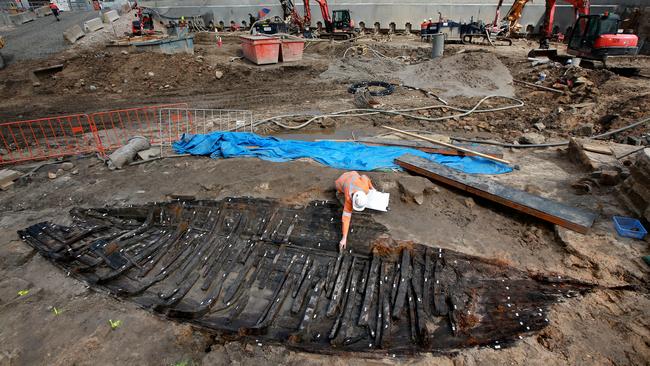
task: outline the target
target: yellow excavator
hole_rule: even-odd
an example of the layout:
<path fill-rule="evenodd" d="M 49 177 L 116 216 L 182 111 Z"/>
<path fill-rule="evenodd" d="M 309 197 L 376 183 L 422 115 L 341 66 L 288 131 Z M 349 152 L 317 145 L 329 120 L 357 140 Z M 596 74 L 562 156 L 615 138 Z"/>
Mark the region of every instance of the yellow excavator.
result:
<path fill-rule="evenodd" d="M 520 33 L 522 26 L 518 22 L 522 15 L 523 10 L 526 5 L 530 0 L 515 0 L 509 11 L 503 19 L 505 21 L 507 21 L 507 32 L 506 36 L 509 37 L 515 36 L 516 34 Z M 503 4 L 504 0 L 499 0 L 496 11 L 495 20 L 494 18 L 493 27 L 495 28 L 499 26 L 500 14 L 500 9 Z"/>

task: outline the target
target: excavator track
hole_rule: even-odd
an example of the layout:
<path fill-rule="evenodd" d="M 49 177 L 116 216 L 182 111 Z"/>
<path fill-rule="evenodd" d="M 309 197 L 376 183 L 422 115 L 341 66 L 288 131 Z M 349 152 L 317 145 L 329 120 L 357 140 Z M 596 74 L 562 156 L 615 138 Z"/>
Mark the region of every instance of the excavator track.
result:
<path fill-rule="evenodd" d="M 461 39 L 462 44 L 489 44 L 493 46 L 511 46 L 513 42 L 510 38 L 500 36 L 492 37 L 485 33 L 475 33 L 471 34 L 464 34 Z"/>

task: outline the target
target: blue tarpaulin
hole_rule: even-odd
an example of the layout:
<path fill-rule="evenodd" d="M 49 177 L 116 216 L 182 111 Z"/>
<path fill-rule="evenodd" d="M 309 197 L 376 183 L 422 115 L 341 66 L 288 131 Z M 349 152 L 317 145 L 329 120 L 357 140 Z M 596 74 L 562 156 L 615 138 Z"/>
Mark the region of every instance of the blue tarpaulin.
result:
<path fill-rule="evenodd" d="M 324 141 L 314 142 L 280 139 L 273 137 L 264 137 L 252 133 L 234 132 L 216 132 L 209 134 L 184 134 L 179 141 L 173 144 L 175 151 L 180 154 L 202 155 L 214 158 L 257 157 L 268 161 L 281 162 L 302 158 L 310 158 L 330 167 L 347 170 L 367 171 L 389 169 L 401 169 L 393 160 L 407 153 L 422 157 L 440 164 L 471 174 L 499 174 L 513 171 L 509 166 L 483 158 L 475 157 L 448 156 L 428 153 L 416 149 L 388 146 L 372 146 L 351 142 L 340 142 Z"/>

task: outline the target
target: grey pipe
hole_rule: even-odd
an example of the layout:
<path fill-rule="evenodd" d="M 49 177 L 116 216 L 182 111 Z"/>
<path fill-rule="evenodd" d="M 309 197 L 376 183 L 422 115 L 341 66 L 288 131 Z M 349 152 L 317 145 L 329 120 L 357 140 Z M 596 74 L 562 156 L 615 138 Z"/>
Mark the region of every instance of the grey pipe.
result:
<path fill-rule="evenodd" d="M 147 138 L 140 136 L 135 136 L 130 138 L 127 144 L 121 147 L 115 151 L 110 155 L 107 164 L 110 170 L 118 169 L 122 169 L 123 166 L 134 160 L 134 159 L 138 152 L 150 148 L 150 144 Z"/>

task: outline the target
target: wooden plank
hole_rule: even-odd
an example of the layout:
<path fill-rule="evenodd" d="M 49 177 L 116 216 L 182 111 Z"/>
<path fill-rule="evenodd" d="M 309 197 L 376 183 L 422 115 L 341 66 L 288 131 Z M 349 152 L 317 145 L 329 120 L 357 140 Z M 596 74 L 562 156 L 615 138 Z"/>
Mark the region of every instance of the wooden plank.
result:
<path fill-rule="evenodd" d="M 609 155 L 613 155 L 613 154 L 612 150 L 608 147 L 595 144 L 584 144 L 583 147 L 584 150 L 600 154 Z"/>
<path fill-rule="evenodd" d="M 531 194 L 499 183 L 486 177 L 474 176 L 440 165 L 425 159 L 408 154 L 396 159 L 396 163 L 407 170 L 466 191 L 544 220 L 584 234 L 593 224 L 597 216 L 595 212 L 569 206 L 552 200 Z"/>
<path fill-rule="evenodd" d="M 477 156 L 485 158 L 491 160 L 500 162 L 507 165 L 512 164 L 508 161 L 503 159 L 497 158 L 469 149 L 447 143 L 416 134 L 406 131 L 401 130 L 388 126 L 381 126 L 384 128 L 408 136 L 415 137 L 415 138 L 439 145 L 458 150 L 463 151 L 467 153 L 472 153 Z"/>
<path fill-rule="evenodd" d="M 475 156 L 475 154 L 462 152 L 458 150 L 435 145 L 424 141 L 420 142 L 420 141 L 397 139 L 392 139 L 372 137 L 357 138 L 357 141 L 366 144 L 374 145 L 406 147 L 420 150 L 425 152 L 445 155 L 462 156 Z M 499 158 L 503 158 L 503 153 L 501 148 L 487 145 L 467 144 L 458 143 L 453 145 L 466 148 L 488 155 Z"/>
<path fill-rule="evenodd" d="M 401 263 L 400 270 L 401 270 L 397 293 L 394 303 L 394 309 L 393 307 L 392 317 L 395 319 L 399 319 L 406 300 L 408 289 L 410 285 L 410 280 L 412 276 L 412 269 L 411 264 L 410 251 L 406 248 L 402 249 Z"/>

